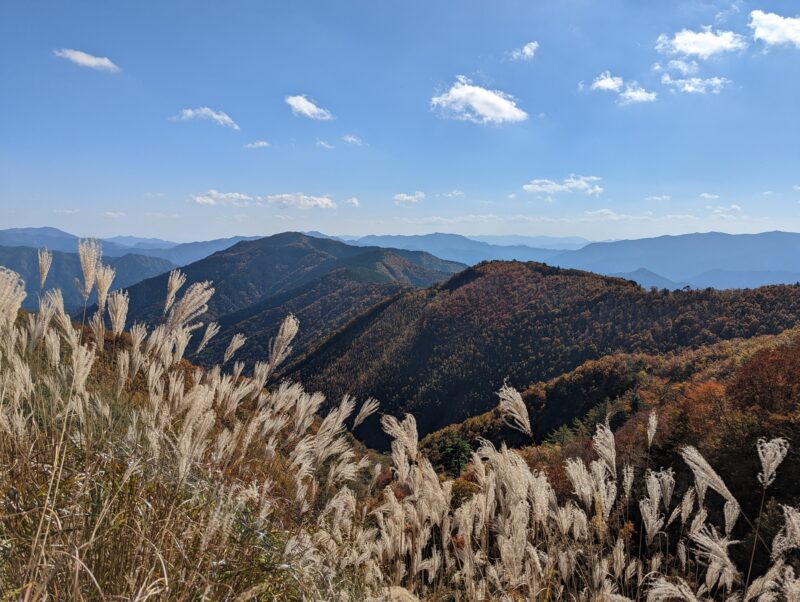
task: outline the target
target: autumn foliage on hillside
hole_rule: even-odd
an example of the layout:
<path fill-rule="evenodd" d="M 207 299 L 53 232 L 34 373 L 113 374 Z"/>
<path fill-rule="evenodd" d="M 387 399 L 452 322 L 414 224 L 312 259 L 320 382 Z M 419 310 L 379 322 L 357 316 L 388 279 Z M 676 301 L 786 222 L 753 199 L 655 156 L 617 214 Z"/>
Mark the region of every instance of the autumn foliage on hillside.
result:
<path fill-rule="evenodd" d="M 631 282 L 573 270 L 564 270 L 533 263 L 491 262 L 466 270 L 439 286 L 407 293 L 380 310 L 359 318 L 312 353 L 298 361 L 287 373 L 336 398 L 345 392 L 379 398 L 389 412 L 414 412 L 423 434 L 487 411 L 495 405 L 494 393 L 506 382 L 519 389 L 563 374 L 590 360 L 621 352 L 656 355 L 704 346 L 727 340 L 778 333 L 794 325 L 800 317 L 800 286 L 776 286 L 753 290 L 646 291 Z M 386 441 L 378 437 L 366 439 L 373 445 L 386 445 Z"/>

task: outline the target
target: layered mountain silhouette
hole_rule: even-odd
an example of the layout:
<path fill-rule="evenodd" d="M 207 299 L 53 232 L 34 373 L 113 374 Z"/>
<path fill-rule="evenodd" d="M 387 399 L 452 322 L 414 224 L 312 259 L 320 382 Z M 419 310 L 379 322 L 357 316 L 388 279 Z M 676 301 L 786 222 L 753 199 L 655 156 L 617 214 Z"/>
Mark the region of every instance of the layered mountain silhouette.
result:
<path fill-rule="evenodd" d="M 156 239 L 150 239 L 128 236 L 119 236 L 101 240 L 105 257 L 119 257 L 131 253 L 164 259 L 175 265 L 182 266 L 208 256 L 218 251 L 226 249 L 243 240 L 252 240 L 258 237 L 245 237 L 239 236 L 198 242 L 178 243 Z M 13 228 L 0 231 L 0 246 L 22 246 L 36 248 L 46 248 L 53 251 L 76 252 L 79 237 L 55 228 L 43 227 L 39 228 Z"/>
<path fill-rule="evenodd" d="M 495 393 L 505 381 L 518 388 L 565 373 L 586 361 L 617 352 L 665 353 L 740 337 L 777 333 L 794 325 L 800 316 L 800 286 L 774 286 L 753 290 L 647 291 L 631 281 L 534 263 L 490 262 L 465 270 L 444 283 L 427 289 L 410 291 L 355 320 L 309 354 L 297 359 L 285 373 L 336 399 L 348 392 L 360 397 L 373 396 L 382 402 L 383 411 L 398 415 L 407 412 L 415 413 L 421 434 L 484 412 L 497 404 Z M 365 429 L 367 443 L 378 446 L 383 442 L 379 429 Z"/>
<path fill-rule="evenodd" d="M 164 259 L 130 253 L 117 257 L 105 257 L 103 262 L 115 268 L 116 275 L 112 285 L 112 290 L 129 287 L 143 280 L 170 271 L 175 265 Z M 60 288 L 67 311 L 73 312 L 82 307 L 84 302 L 75 285 L 75 280 L 83 278 L 78 254 L 53 251 L 53 261 L 45 284 L 46 288 Z M 0 264 L 20 274 L 25 279 L 27 296 L 23 304 L 24 308 L 33 310 L 38 307 L 39 280 L 38 261 L 38 251 L 30 247 L 8 247 L 0 246 Z M 89 300 L 90 304 L 94 302 L 94 295 Z"/>
<path fill-rule="evenodd" d="M 289 313 L 293 313 L 301 320 L 302 330 L 295 347 L 298 352 L 334 331 L 363 312 L 409 288 L 426 287 L 445 280 L 467 266 L 437 258 L 424 252 L 353 246 L 331 239 L 316 238 L 299 233 L 288 232 L 252 241 L 245 241 L 184 267 L 188 287 L 193 282 L 212 281 L 216 292 L 210 303 L 206 320 L 219 320 L 222 331 L 202 357 L 210 362 L 219 361 L 232 334 L 241 332 L 249 338 L 239 357 L 261 359 L 281 320 Z M 129 319 L 154 323 L 161 318 L 167 280 L 167 274 L 141 282 L 130 289 Z"/>

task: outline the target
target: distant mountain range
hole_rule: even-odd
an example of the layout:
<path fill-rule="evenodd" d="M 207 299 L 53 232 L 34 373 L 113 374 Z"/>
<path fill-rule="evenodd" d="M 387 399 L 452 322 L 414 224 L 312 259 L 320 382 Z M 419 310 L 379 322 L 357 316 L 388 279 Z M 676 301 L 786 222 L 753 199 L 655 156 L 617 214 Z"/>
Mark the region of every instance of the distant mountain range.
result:
<path fill-rule="evenodd" d="M 482 236 L 468 237 L 455 234 L 437 233 L 422 235 L 373 235 L 362 237 L 337 237 L 314 231 L 305 233 L 309 237 L 343 242 L 352 246 L 368 246 L 426 252 L 438 258 L 468 265 L 497 260 L 538 261 L 557 266 L 574 268 L 631 279 L 643 286 L 673 289 L 684 288 L 752 288 L 770 284 L 800 282 L 800 234 L 783 232 L 734 235 L 714 232 L 606 242 L 589 242 L 579 237 L 518 236 Z M 235 237 L 179 244 L 167 240 L 129 236 L 116 236 L 103 241 L 105 256 L 112 257 L 132 253 L 165 259 L 179 266 L 187 265 L 246 240 L 255 240 L 259 237 Z M 0 245 L 41 247 L 68 252 L 76 251 L 78 237 L 54 228 L 15 228 L 0 231 Z"/>
<path fill-rule="evenodd" d="M 341 327 L 361 313 L 412 287 L 426 287 L 445 280 L 467 266 L 443 260 L 424 252 L 353 246 L 335 240 L 311 237 L 303 234 L 288 232 L 252 241 L 243 241 L 228 249 L 186 266 L 183 270 L 187 277 L 187 287 L 194 282 L 210 280 L 216 290 L 206 320 L 219 320 L 222 330 L 202 356 L 209 362 L 219 361 L 231 336 L 240 331 L 248 337 L 247 343 L 237 356 L 246 359 L 264 359 L 270 340 L 283 318 L 291 312 L 301 320 L 302 328 L 294 347 L 297 352 L 305 351 L 308 346 Z M 144 281 L 129 289 L 130 299 L 129 321 L 140 320 L 153 323 L 161 318 L 167 280 L 167 274 Z"/>
<path fill-rule="evenodd" d="M 199 260 L 218 251 L 226 249 L 243 240 L 252 240 L 259 237 L 245 237 L 239 236 L 200 242 L 178 243 L 156 239 L 150 239 L 127 236 L 118 236 L 103 240 L 103 252 L 106 257 L 118 257 L 132 253 L 165 259 L 174 264 L 180 266 Z M 0 246 L 21 246 L 37 248 L 46 248 L 53 251 L 77 252 L 78 236 L 50 227 L 40 228 L 15 228 L 0 230 Z"/>
<path fill-rule="evenodd" d="M 175 265 L 169 261 L 158 257 L 149 257 L 133 253 L 129 253 L 118 257 L 105 257 L 103 262 L 115 268 L 116 275 L 112 285 L 112 290 L 129 287 L 143 280 L 171 270 Z M 74 312 L 83 306 L 83 301 L 74 284 L 75 280 L 83 277 L 77 253 L 67 253 L 53 250 L 53 261 L 45 284 L 45 288 L 57 288 L 61 289 L 67 311 Z M 30 247 L 10 247 L 0 246 L 0 264 L 19 273 L 25 279 L 27 296 L 23 304 L 24 309 L 32 310 L 38 308 L 39 279 L 37 250 Z M 94 294 L 89 301 L 94 304 Z"/>
<path fill-rule="evenodd" d="M 426 251 L 440 257 L 472 265 L 489 260 L 539 261 L 550 265 L 580 269 L 606 275 L 619 275 L 635 281 L 643 286 L 675 289 L 687 286 L 694 288 L 753 288 L 769 284 L 792 283 L 800 281 L 800 234 L 783 232 L 735 235 L 711 232 L 640 239 L 590 243 L 577 249 L 563 250 L 564 241 L 557 239 L 550 246 L 562 245 L 562 249 L 521 245 L 491 244 L 485 241 L 509 242 L 527 240 L 521 237 L 483 237 L 479 240 L 452 234 L 433 234 L 413 236 L 368 236 L 347 242 L 353 244 L 368 244 Z M 548 243 L 543 237 L 529 239 L 543 245 Z"/>

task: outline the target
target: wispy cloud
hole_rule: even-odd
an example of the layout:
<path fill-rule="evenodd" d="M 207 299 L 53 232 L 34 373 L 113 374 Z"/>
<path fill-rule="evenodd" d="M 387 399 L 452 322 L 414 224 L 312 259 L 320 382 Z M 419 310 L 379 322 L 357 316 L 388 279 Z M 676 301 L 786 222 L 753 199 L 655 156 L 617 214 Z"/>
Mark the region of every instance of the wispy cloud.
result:
<path fill-rule="evenodd" d="M 417 191 L 413 193 L 398 193 L 393 196 L 393 200 L 398 204 L 404 204 L 408 205 L 417 203 L 425 198 L 425 192 Z"/>
<path fill-rule="evenodd" d="M 250 149 L 258 149 L 270 147 L 272 145 L 268 141 L 262 140 L 258 140 L 253 142 L 245 144 L 243 148 Z"/>
<path fill-rule="evenodd" d="M 590 196 L 596 196 L 601 194 L 604 190 L 598 183 L 602 178 L 595 176 L 585 176 L 572 174 L 559 183 L 549 179 L 535 179 L 526 184 L 522 187 L 525 192 L 536 193 L 548 195 L 555 195 L 561 193 L 581 192 Z"/>
<path fill-rule="evenodd" d="M 465 195 L 464 191 L 458 189 L 454 189 L 448 192 L 442 193 L 438 196 L 449 198 L 463 198 Z"/>
<path fill-rule="evenodd" d="M 596 77 L 590 86 L 590 90 L 594 91 L 609 92 L 617 94 L 617 103 L 621 105 L 626 105 L 640 103 L 654 102 L 657 98 L 657 93 L 645 89 L 635 81 L 627 82 L 621 77 L 612 75 L 610 71 L 606 70 Z M 582 81 L 579 85 L 579 89 L 583 89 Z"/>
<path fill-rule="evenodd" d="M 294 114 L 317 120 L 330 120 L 334 117 L 330 111 L 319 106 L 309 99 L 304 95 L 286 96 L 285 101 L 290 107 Z"/>
<path fill-rule="evenodd" d="M 707 192 L 704 192 L 700 193 L 699 197 L 704 199 L 707 200 L 715 200 L 719 198 L 719 195 L 717 194 Z"/>
<path fill-rule="evenodd" d="M 126 217 L 126 213 L 121 211 L 107 211 L 102 213 L 102 216 L 108 218 L 113 219 L 117 219 Z"/>
<path fill-rule="evenodd" d="M 115 73 L 120 71 L 119 67 L 106 57 L 95 56 L 79 50 L 64 48 L 53 50 L 55 56 L 66 59 L 76 65 L 100 71 L 114 72 Z"/>
<path fill-rule="evenodd" d="M 286 193 L 264 196 L 263 200 L 267 203 L 284 207 L 304 209 L 314 208 L 329 209 L 337 207 L 335 203 L 329 196 L 318 196 L 310 195 L 298 192 L 293 193 Z"/>
<path fill-rule="evenodd" d="M 224 112 L 220 111 L 216 111 L 208 107 L 201 107 L 197 108 L 190 108 L 182 109 L 179 114 L 171 119 L 184 121 L 191 120 L 210 120 L 222 126 L 237 130 L 241 129 L 230 116 Z"/>
<path fill-rule="evenodd" d="M 334 148 L 334 146 L 325 140 L 319 138 L 316 142 L 316 146 L 328 150 L 330 150 Z"/>
<path fill-rule="evenodd" d="M 618 76 L 613 76 L 609 70 L 605 71 L 595 78 L 590 87 L 591 90 L 611 91 L 616 92 L 620 91 L 622 89 L 624 82 L 623 78 Z"/>
<path fill-rule="evenodd" d="M 56 208 L 58 209 L 53 209 L 53 213 L 61 215 L 72 215 L 80 213 L 80 209 L 74 208 Z"/>
<path fill-rule="evenodd" d="M 359 199 L 356 197 L 350 197 L 344 201 L 345 203 L 350 205 L 356 208 L 360 207 L 361 204 Z"/>
<path fill-rule="evenodd" d="M 349 144 L 360 146 L 364 144 L 362 139 L 355 135 L 349 134 L 342 137 L 342 141 L 343 141 Z"/>
<path fill-rule="evenodd" d="M 669 195 L 652 195 L 654 196 L 649 196 L 644 199 L 646 201 L 661 202 L 666 201 L 670 201 L 672 197 Z"/>
<path fill-rule="evenodd" d="M 475 85 L 463 75 L 459 75 L 449 90 L 431 99 L 431 108 L 439 112 L 443 117 L 472 122 L 479 124 L 498 124 L 520 122 L 529 118 L 526 112 L 517 107 L 515 97 L 498 90 L 491 90 Z"/>
<path fill-rule="evenodd" d="M 648 91 L 636 82 L 627 83 L 625 90 L 620 93 L 618 97 L 618 101 L 620 105 L 625 105 L 654 102 L 657 98 L 657 93 L 652 91 Z"/>
<path fill-rule="evenodd" d="M 695 56 L 702 59 L 706 59 L 719 54 L 741 50 L 747 47 L 747 42 L 743 36 L 734 32 L 714 30 L 710 27 L 706 27 L 699 31 L 684 29 L 676 33 L 671 37 L 666 34 L 661 34 L 656 43 L 656 50 L 666 54 L 679 54 L 687 56 Z"/>
<path fill-rule="evenodd" d="M 222 192 L 215 189 L 210 189 L 204 193 L 190 196 L 192 202 L 201 206 L 230 206 L 241 207 L 275 205 L 283 207 L 304 209 L 311 208 L 335 208 L 336 204 L 328 195 L 318 196 L 305 194 L 300 192 L 275 194 L 259 196 L 238 192 Z"/>
<path fill-rule="evenodd" d="M 235 192 L 221 192 L 215 189 L 211 189 L 204 193 L 197 195 L 192 195 L 191 199 L 195 204 L 205 206 L 228 205 L 245 206 L 256 198 L 243 193 Z"/>
<path fill-rule="evenodd" d="M 538 41 L 532 41 L 525 44 L 521 47 L 514 50 L 507 54 L 512 60 L 519 61 L 532 61 L 539 46 Z"/>
<path fill-rule="evenodd" d="M 674 90 L 686 93 L 701 94 L 711 93 L 716 94 L 720 93 L 722 89 L 731 84 L 731 80 L 724 77 L 716 77 L 702 78 L 698 77 L 682 78 L 672 78 L 668 73 L 664 73 L 661 79 L 662 84 Z"/>
<path fill-rule="evenodd" d="M 748 25 L 753 32 L 754 40 L 761 41 L 769 46 L 776 45 L 793 45 L 800 49 L 800 17 L 786 17 L 773 13 L 769 13 L 759 10 L 755 10 L 750 13 L 750 19 Z"/>

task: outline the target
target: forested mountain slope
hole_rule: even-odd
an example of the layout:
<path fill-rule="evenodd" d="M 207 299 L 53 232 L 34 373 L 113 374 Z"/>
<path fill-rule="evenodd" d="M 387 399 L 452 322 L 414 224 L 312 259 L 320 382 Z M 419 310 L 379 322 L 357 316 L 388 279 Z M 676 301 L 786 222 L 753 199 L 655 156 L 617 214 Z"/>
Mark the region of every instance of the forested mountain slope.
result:
<path fill-rule="evenodd" d="M 706 345 L 728 339 L 778 333 L 795 324 L 800 316 L 800 286 L 775 286 L 743 291 L 646 291 L 630 281 L 533 263 L 495 262 L 478 265 L 433 288 L 408 292 L 384 307 L 358 319 L 319 347 L 317 351 L 297 360 L 286 372 L 335 399 L 347 392 L 379 398 L 385 411 L 396 414 L 408 411 L 415 413 L 422 434 L 486 411 L 496 404 L 495 392 L 505 381 L 518 388 L 565 373 L 586 361 L 617 352 L 637 352 L 655 354 Z M 376 445 L 381 441 L 367 432 L 364 439 Z"/>

